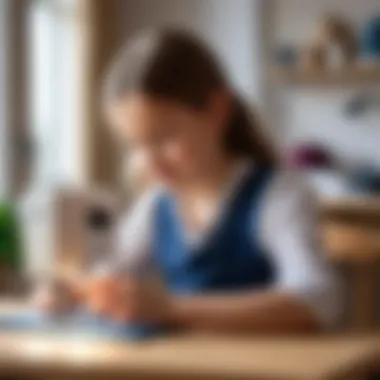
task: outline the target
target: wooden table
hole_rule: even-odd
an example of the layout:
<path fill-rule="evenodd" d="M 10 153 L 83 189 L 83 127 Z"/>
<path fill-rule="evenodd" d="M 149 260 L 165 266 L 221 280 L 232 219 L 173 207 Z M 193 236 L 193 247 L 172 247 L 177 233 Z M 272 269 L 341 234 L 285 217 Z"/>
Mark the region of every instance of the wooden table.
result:
<path fill-rule="evenodd" d="M 123 378 L 133 379 L 186 380 L 194 379 L 213 380 L 265 379 L 276 380 L 319 380 L 360 379 L 374 368 L 380 357 L 380 336 L 373 335 L 329 336 L 302 337 L 296 338 L 222 337 L 199 335 L 179 335 L 134 343 L 87 340 L 79 337 L 67 339 L 57 336 L 7 332 L 0 334 L 0 377 L 9 376 L 24 379 L 54 379 L 65 380 L 84 379 L 105 380 Z M 0 305 L 0 314 L 24 310 L 25 304 L 2 301 Z"/>
<path fill-rule="evenodd" d="M 375 363 L 379 352 L 378 347 L 372 339 L 364 337 L 296 338 L 279 339 L 210 337 L 195 335 L 162 338 L 141 343 L 112 343 L 77 340 L 65 340 L 58 337 L 8 333 L 0 335 L 0 376 L 11 376 L 28 379 L 112 379 L 122 378 L 127 379 L 226 379 L 299 379 L 316 380 L 361 378 Z"/>

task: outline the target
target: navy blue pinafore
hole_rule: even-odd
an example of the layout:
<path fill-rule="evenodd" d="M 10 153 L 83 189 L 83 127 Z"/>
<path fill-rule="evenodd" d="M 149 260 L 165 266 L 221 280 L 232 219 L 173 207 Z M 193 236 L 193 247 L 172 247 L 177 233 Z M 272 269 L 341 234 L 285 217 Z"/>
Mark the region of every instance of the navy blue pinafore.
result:
<path fill-rule="evenodd" d="M 176 294 L 242 290 L 268 286 L 273 281 L 274 275 L 274 269 L 269 256 L 261 246 L 258 231 L 262 197 L 271 175 L 271 170 L 255 167 L 248 172 L 240 183 L 237 190 L 228 205 L 222 218 L 214 227 L 205 241 L 195 247 L 188 244 L 173 200 L 169 194 L 164 194 L 158 199 L 154 221 L 154 241 L 153 257 L 166 285 L 170 291 Z"/>

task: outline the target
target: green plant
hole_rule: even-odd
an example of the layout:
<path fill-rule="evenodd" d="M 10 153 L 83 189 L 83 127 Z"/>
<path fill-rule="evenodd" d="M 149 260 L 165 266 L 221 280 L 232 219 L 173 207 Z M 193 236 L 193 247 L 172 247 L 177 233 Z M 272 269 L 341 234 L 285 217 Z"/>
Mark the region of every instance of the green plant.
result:
<path fill-rule="evenodd" d="M 15 272 L 20 270 L 21 264 L 21 239 L 20 228 L 15 208 L 10 202 L 0 202 L 0 266 L 8 268 Z"/>

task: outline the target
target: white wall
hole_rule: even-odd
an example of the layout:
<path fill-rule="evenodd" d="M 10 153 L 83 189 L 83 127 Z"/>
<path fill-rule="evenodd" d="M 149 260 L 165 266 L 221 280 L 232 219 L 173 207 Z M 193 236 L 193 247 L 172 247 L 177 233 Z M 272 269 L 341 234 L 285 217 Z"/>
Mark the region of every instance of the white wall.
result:
<path fill-rule="evenodd" d="M 195 31 L 210 43 L 220 56 L 238 89 L 247 95 L 249 99 L 258 102 L 262 100 L 261 92 L 260 67 L 261 48 L 259 35 L 261 26 L 260 22 L 261 0 L 134 0 L 127 0 L 126 5 L 125 31 L 128 36 L 148 27 L 165 25 L 178 26 Z"/>
<path fill-rule="evenodd" d="M 287 89 L 281 91 L 282 101 L 282 124 L 276 126 L 279 132 L 285 135 L 288 143 L 301 140 L 314 139 L 325 141 L 334 149 L 343 161 L 355 164 L 362 161 L 372 161 L 380 167 L 380 85 L 372 87 L 378 99 L 378 108 L 357 119 L 349 119 L 342 114 L 342 108 L 349 96 L 358 92 L 352 89 L 342 89 L 336 88 L 332 90 L 320 89 Z M 380 15 L 380 0 L 274 0 L 274 34 L 276 43 L 290 43 L 301 44 L 313 35 L 313 28 L 321 16 L 327 11 L 339 12 L 347 17 L 359 31 L 366 19 L 375 14 Z"/>

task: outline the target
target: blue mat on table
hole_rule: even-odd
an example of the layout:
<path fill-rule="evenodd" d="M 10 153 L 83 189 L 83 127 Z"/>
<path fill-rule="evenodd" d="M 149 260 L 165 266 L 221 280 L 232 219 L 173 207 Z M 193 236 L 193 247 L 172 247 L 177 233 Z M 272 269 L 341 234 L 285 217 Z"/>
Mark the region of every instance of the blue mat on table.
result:
<path fill-rule="evenodd" d="M 71 337 L 80 337 L 113 340 L 140 340 L 150 338 L 163 333 L 162 327 L 145 324 L 128 324 L 116 323 L 104 318 L 100 317 L 81 311 L 69 316 L 53 317 L 49 317 L 40 313 L 31 310 L 29 313 L 0 315 L 0 331 L 15 331 L 26 332 L 49 333 L 70 338 Z"/>

